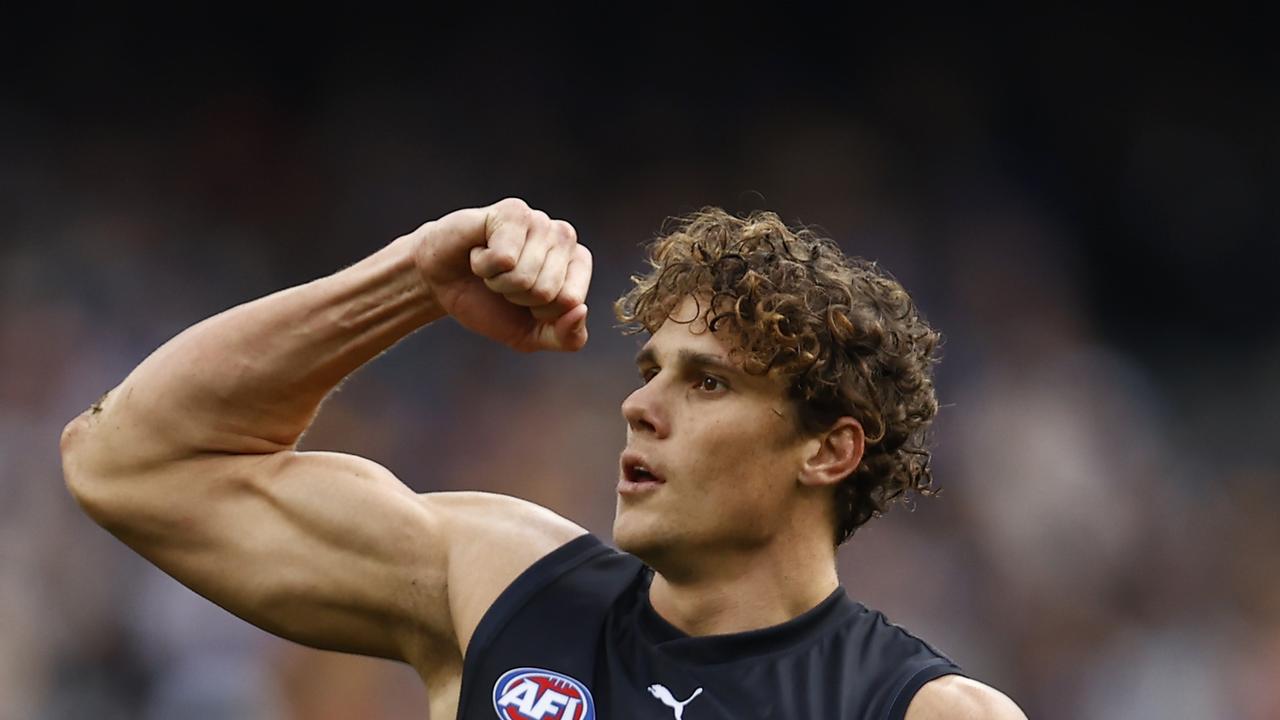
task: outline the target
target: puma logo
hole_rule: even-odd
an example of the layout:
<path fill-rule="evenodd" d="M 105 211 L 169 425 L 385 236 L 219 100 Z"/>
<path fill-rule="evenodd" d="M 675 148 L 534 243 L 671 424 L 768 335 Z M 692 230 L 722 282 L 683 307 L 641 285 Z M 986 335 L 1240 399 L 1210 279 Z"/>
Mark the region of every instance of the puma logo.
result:
<path fill-rule="evenodd" d="M 688 699 L 682 702 L 676 701 L 670 691 L 662 685 L 658 684 L 654 684 L 647 688 L 650 694 L 667 706 L 673 709 L 675 720 L 682 720 L 685 706 L 702 693 L 702 688 L 697 688 Z"/>

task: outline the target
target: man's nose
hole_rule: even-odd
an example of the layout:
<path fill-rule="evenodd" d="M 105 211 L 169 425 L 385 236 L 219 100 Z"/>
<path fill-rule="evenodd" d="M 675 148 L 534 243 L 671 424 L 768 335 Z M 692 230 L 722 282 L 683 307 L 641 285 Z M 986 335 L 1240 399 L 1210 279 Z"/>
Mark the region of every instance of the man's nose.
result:
<path fill-rule="evenodd" d="M 654 386 L 656 383 L 652 381 L 632 392 L 622 403 L 621 410 L 629 429 L 633 433 L 650 433 L 660 438 L 665 437 L 669 430 L 667 422 L 664 418 L 658 403 Z"/>

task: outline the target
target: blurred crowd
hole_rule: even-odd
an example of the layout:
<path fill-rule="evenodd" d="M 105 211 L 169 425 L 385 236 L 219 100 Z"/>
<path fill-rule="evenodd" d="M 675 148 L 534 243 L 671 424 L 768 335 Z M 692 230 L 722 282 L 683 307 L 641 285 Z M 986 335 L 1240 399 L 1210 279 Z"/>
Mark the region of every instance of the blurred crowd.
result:
<path fill-rule="evenodd" d="M 839 78 L 810 79 L 777 102 L 746 103 L 680 88 L 684 112 L 668 107 L 663 89 L 644 85 L 558 105 L 545 99 L 564 63 L 512 69 L 501 106 L 490 111 L 464 90 L 493 66 L 407 81 L 373 72 L 374 54 L 350 48 L 322 70 L 309 69 L 301 99 L 282 92 L 280 75 L 230 72 L 164 101 L 161 79 L 132 88 L 144 111 L 80 115 L 63 104 L 0 96 L 0 134 L 6 137 L 0 187 L 0 720 L 86 718 L 310 720 L 425 717 L 425 690 L 406 666 L 301 648 L 242 623 L 143 561 L 81 514 L 63 487 L 56 441 L 63 426 L 185 326 L 233 305 L 338 269 L 445 211 L 516 194 L 574 223 L 596 256 L 589 347 L 576 355 L 515 355 L 444 322 L 424 329 L 355 375 L 327 403 L 303 445 L 374 457 L 418 491 L 468 488 L 514 494 L 551 507 L 608 539 L 624 425 L 618 404 L 638 382 L 631 361 L 639 339 L 618 334 L 609 310 L 665 217 L 709 204 L 778 211 L 789 222 L 817 223 L 850 253 L 874 258 L 900 278 L 944 337 L 933 473 L 942 495 L 895 510 L 861 530 L 841 552 L 841 579 L 851 595 L 932 642 L 978 678 L 1006 691 L 1034 718 L 1280 718 L 1280 442 L 1280 342 L 1249 263 L 1274 259 L 1276 184 L 1253 161 L 1252 124 L 1218 130 L 1172 110 L 1131 113 L 1108 139 L 1122 173 L 1092 197 L 1086 164 L 1052 163 L 1050 118 L 1010 119 L 1009 103 L 1040 101 L 975 81 L 988 66 L 965 67 L 907 45 L 878 53 L 889 80 L 862 87 L 872 109 L 839 100 Z"/>

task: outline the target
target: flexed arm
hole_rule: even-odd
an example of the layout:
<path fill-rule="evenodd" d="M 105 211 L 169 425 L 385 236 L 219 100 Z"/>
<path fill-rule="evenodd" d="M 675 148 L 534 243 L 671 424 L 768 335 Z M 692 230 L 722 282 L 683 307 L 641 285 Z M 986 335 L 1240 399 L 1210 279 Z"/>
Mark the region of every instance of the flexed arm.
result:
<path fill-rule="evenodd" d="M 414 494 L 383 467 L 363 458 L 333 453 L 299 453 L 293 449 L 328 393 L 349 373 L 427 323 L 450 313 L 465 326 L 521 350 L 577 350 L 585 344 L 585 297 L 591 261 L 568 225 L 510 199 L 489 207 L 455 212 L 405 235 L 359 263 L 330 276 L 235 307 L 189 328 L 154 352 L 119 385 L 68 425 L 62 436 L 64 475 L 72 493 L 94 519 L 175 578 L 257 625 L 307 644 L 407 660 L 419 660 L 429 645 L 464 643 L 469 630 L 452 615 L 451 564 L 477 544 L 523 542 L 531 555 L 547 551 L 582 530 L 537 507 L 512 508 L 529 516 L 533 531 L 495 526 L 484 518 L 484 503 L 514 501 Z M 500 585 L 513 567 L 473 568 Z M 488 588 L 464 585 L 456 591 L 486 597 Z M 449 542 L 465 534 L 470 546 Z"/>

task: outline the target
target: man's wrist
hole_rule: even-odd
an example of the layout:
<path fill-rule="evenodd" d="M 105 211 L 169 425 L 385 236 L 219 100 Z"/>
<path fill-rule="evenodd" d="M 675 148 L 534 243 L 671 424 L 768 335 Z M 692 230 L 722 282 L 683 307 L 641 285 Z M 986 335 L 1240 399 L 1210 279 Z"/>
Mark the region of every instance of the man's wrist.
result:
<path fill-rule="evenodd" d="M 391 253 L 397 266 L 403 267 L 407 276 L 411 278 L 411 290 L 416 304 L 422 311 L 425 317 L 424 324 L 443 318 L 448 314 L 438 300 L 431 284 L 420 266 L 421 250 L 420 245 L 424 238 L 423 234 L 415 232 L 398 238 L 387 247 L 386 251 Z"/>

